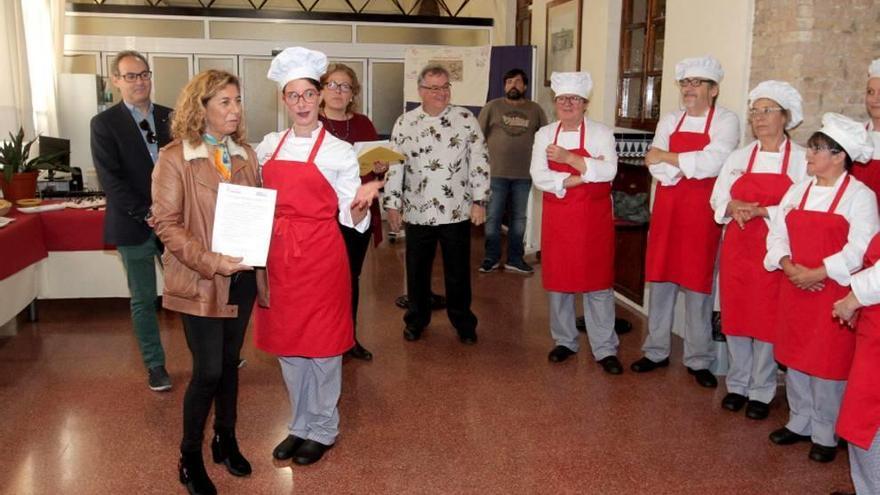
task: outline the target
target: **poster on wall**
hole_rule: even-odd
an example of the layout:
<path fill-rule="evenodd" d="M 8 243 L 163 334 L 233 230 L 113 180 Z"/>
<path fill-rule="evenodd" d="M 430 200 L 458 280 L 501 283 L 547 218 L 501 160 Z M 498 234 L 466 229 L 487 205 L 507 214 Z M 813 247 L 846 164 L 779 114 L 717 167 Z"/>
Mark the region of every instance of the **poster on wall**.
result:
<path fill-rule="evenodd" d="M 547 3 L 546 10 L 545 70 L 544 85 L 550 87 L 550 77 L 553 72 L 571 72 L 580 70 L 581 8 L 581 0 L 555 0 Z"/>
<path fill-rule="evenodd" d="M 438 64 L 446 68 L 450 72 L 451 94 L 451 104 L 472 107 L 479 107 L 485 105 L 488 89 L 491 46 L 483 47 L 462 47 L 408 48 L 405 53 L 404 80 L 404 91 L 405 101 L 412 102 L 420 102 L 417 83 L 419 73 L 425 66 Z"/>

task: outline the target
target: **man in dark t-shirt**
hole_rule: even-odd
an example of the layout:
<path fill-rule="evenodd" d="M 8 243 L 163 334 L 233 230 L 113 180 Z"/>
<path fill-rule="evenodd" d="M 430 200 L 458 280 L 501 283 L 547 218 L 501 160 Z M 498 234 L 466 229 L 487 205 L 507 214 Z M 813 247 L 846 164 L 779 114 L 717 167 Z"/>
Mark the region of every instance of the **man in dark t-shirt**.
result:
<path fill-rule="evenodd" d="M 509 210 L 508 255 L 504 268 L 517 273 L 532 274 L 534 269 L 523 260 L 524 251 L 523 240 L 527 216 L 527 207 L 531 184 L 529 170 L 532 147 L 535 132 L 547 123 L 547 118 L 540 105 L 524 97 L 529 77 L 520 69 L 512 69 L 504 75 L 505 96 L 489 101 L 480 112 L 478 119 L 487 143 L 491 174 L 491 195 L 488 206 L 485 230 L 485 256 L 478 271 L 486 273 L 496 270 L 501 265 L 501 222 L 505 212 Z M 506 209 L 509 198 L 510 210 Z"/>

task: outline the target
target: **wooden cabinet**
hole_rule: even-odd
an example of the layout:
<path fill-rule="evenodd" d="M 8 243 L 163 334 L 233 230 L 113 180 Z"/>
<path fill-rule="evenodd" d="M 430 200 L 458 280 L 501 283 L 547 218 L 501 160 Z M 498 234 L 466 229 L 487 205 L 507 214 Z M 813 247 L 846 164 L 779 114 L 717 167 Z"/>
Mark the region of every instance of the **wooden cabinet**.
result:
<path fill-rule="evenodd" d="M 647 243 L 648 223 L 636 223 L 616 218 L 615 282 L 613 287 L 617 292 L 641 306 L 644 302 L 645 274 L 645 256 Z M 652 179 L 646 167 L 639 163 L 627 163 L 621 160 L 618 164 L 618 173 L 612 185 L 612 190 L 624 192 L 628 194 L 647 193 L 646 197 L 650 196 Z"/>

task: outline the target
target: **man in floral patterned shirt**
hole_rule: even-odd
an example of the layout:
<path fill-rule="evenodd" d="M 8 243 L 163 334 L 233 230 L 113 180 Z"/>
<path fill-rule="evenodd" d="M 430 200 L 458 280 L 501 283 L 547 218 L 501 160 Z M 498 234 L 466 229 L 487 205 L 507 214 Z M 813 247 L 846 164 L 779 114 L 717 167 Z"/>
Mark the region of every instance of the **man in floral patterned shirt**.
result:
<path fill-rule="evenodd" d="M 485 220 L 485 205 L 488 198 L 490 181 L 487 151 L 478 121 L 468 109 L 450 105 L 451 89 L 448 71 L 440 65 L 429 65 L 422 70 L 418 78 L 418 89 L 422 105 L 403 114 L 396 122 L 391 135 L 392 144 L 407 157 L 403 167 L 391 167 L 387 174 L 383 204 L 386 210 L 391 231 L 398 232 L 405 221 L 407 282 L 409 306 L 404 318 L 405 323 L 404 338 L 409 341 L 418 340 L 431 319 L 430 290 L 432 267 L 438 241 L 442 251 L 448 315 L 463 344 L 476 344 L 477 319 L 471 310 L 470 257 L 470 224 L 481 225 Z"/>

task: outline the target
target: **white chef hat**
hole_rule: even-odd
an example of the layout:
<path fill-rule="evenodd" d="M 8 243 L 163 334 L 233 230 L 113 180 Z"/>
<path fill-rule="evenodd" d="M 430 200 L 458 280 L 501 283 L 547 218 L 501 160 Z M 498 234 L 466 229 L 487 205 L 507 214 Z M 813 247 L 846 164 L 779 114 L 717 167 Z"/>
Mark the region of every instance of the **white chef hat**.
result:
<path fill-rule="evenodd" d="M 871 159 L 873 152 L 873 145 L 869 137 L 864 125 L 849 118 L 841 114 L 829 112 L 824 114 L 822 118 L 822 128 L 818 131 L 828 136 L 841 145 L 853 161 L 866 162 Z"/>
<path fill-rule="evenodd" d="M 879 58 L 872 61 L 869 66 L 868 70 L 869 78 L 880 77 L 880 58 Z"/>
<path fill-rule="evenodd" d="M 271 80 L 276 82 L 282 90 L 288 82 L 297 79 L 307 78 L 319 80 L 327 69 L 328 63 L 326 55 L 320 52 L 301 47 L 290 47 L 285 49 L 272 60 L 267 76 Z"/>
<path fill-rule="evenodd" d="M 687 58 L 677 63 L 675 67 L 675 74 L 676 80 L 682 80 L 688 78 L 697 78 L 708 79 L 718 83 L 722 81 L 724 74 L 722 67 L 719 61 L 710 55 L 701 57 Z"/>
<path fill-rule="evenodd" d="M 790 118 L 785 129 L 790 129 L 798 125 L 803 120 L 802 101 L 802 97 L 798 91 L 791 85 L 787 82 L 774 80 L 768 80 L 760 83 L 749 93 L 749 106 L 753 105 L 755 101 L 762 98 L 766 98 L 772 100 L 789 112 Z"/>
<path fill-rule="evenodd" d="M 593 84 L 591 76 L 589 72 L 583 71 L 581 72 L 553 72 L 551 75 L 551 88 L 556 96 L 570 94 L 576 95 L 586 99 L 588 99 L 592 90 Z"/>

